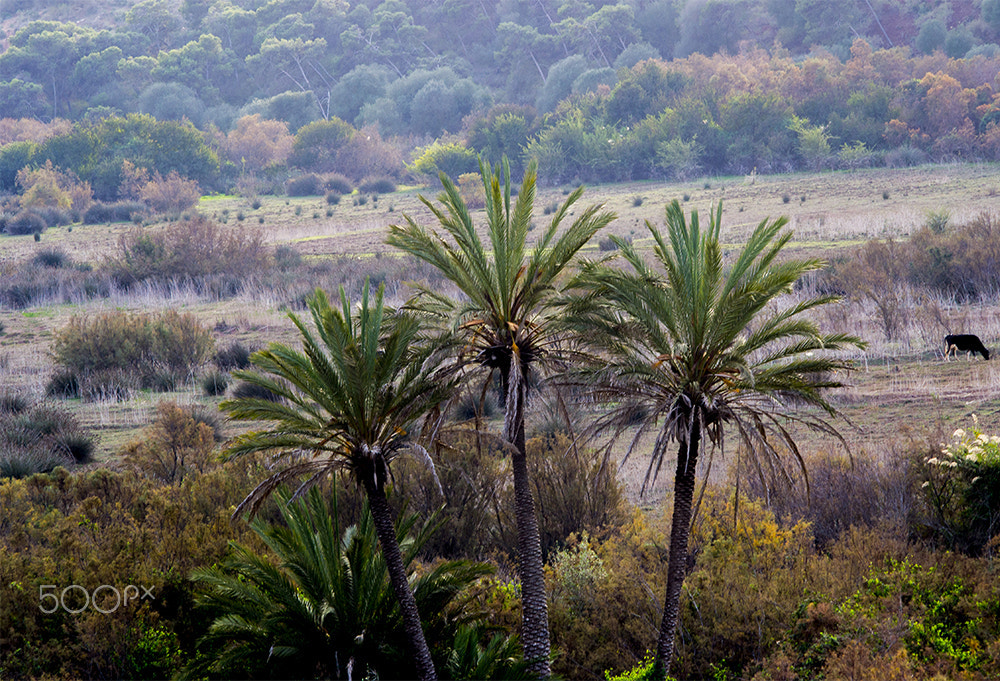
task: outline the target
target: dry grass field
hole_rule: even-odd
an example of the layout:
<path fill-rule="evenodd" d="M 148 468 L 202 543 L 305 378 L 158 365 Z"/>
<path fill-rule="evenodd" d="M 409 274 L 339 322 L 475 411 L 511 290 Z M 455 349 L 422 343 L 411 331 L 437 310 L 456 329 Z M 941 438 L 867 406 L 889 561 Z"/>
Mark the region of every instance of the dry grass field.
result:
<path fill-rule="evenodd" d="M 760 220 L 787 214 L 795 253 L 834 258 L 872 237 L 903 239 L 924 223 L 930 211 L 947 211 L 956 224 L 985 211 L 1000 212 L 1000 167 L 993 165 L 945 165 L 907 169 L 747 177 L 708 178 L 679 184 L 637 183 L 588 188 L 579 206 L 602 201 L 619 216 L 609 231 L 644 246 L 646 220 L 661 222 L 664 205 L 675 198 L 704 214 L 715 201 L 724 201 L 723 238 L 735 247 Z M 855 356 L 857 370 L 842 379 L 849 385 L 834 398 L 846 418 L 841 427 L 853 451 L 890 457 L 908 442 L 948 435 L 975 413 L 986 431 L 1000 433 L 1000 362 L 975 359 L 944 362 L 942 337 L 947 333 L 973 332 L 1000 353 L 1000 304 L 959 305 L 950 300 L 913 299 L 904 332 L 893 342 L 884 341 L 871 309 L 862 303 L 845 303 L 819 320 L 825 327 L 857 334 L 869 342 L 868 350 Z M 260 227 L 270 245 L 294 247 L 310 265 L 330 259 L 333 273 L 345 281 L 360 280 L 368 273 L 380 273 L 394 302 L 402 301 L 408 291 L 398 279 L 420 275 L 383 244 L 387 225 L 404 221 L 404 213 L 430 225 L 430 213 L 419 203 L 418 194 L 435 195 L 434 189 L 405 188 L 361 205 L 345 196 L 339 205 L 329 207 L 322 198 L 262 197 L 259 209 L 240 197 L 206 196 L 197 208 L 203 215 L 234 225 Z M 41 400 L 53 366 L 49 351 L 52 334 L 73 316 L 107 309 L 158 310 L 170 307 L 193 313 L 213 331 L 218 348 L 236 341 L 249 345 L 296 340 L 283 309 L 289 301 L 282 291 L 260 288 L 220 302 L 206 299 L 181 286 L 168 291 L 147 288 L 75 304 L 39 305 L 17 310 L 0 309 L 0 386 Z M 118 449 L 148 423 L 152 409 L 162 399 L 213 404 L 219 399 L 204 396 L 195 380 L 173 393 L 143 392 L 124 402 L 67 401 L 79 419 L 99 435 L 97 461 L 112 462 Z M 99 266 L 133 225 L 119 224 L 52 228 L 36 243 L 31 236 L 0 237 L 0 278 L 41 249 L 59 248 L 75 261 Z M 536 199 L 536 221 L 540 226 L 547 218 L 542 211 L 564 199 L 568 188 L 543 188 Z M 644 464 L 639 454 L 622 470 L 631 498 L 636 498 Z M 838 444 L 804 433 L 804 448 L 814 452 L 834 451 Z M 591 257 L 602 253 L 597 239 L 586 250 Z M 653 503 L 663 491 L 654 489 L 644 501 Z M 725 475 L 725 465 L 715 465 L 712 477 Z"/>

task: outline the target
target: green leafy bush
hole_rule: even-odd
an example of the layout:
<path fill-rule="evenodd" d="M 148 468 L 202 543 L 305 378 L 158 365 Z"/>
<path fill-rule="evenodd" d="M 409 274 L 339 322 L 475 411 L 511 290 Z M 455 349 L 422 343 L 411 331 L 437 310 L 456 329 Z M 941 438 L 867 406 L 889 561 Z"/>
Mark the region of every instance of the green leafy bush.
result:
<path fill-rule="evenodd" d="M 934 537 L 946 547 L 975 555 L 987 552 L 994 554 L 1000 547 L 1000 473 L 1000 436 L 990 436 L 980 430 L 975 415 L 970 430 L 958 429 L 954 432 L 952 443 L 944 447 L 938 455 L 924 458 L 921 489 L 928 511 L 928 525 Z"/>

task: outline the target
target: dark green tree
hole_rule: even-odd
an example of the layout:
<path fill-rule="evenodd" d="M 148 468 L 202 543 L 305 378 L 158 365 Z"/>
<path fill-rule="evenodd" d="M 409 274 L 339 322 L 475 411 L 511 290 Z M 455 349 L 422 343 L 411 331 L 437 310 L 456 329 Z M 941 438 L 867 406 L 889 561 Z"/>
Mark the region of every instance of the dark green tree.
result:
<path fill-rule="evenodd" d="M 787 422 L 799 423 L 839 439 L 828 419 L 836 413 L 823 392 L 841 385 L 835 374 L 850 369 L 850 362 L 831 352 L 862 344 L 847 334 L 823 334 L 805 314 L 835 300 L 832 296 L 806 297 L 782 304 L 781 296 L 790 292 L 801 276 L 822 267 L 822 261 L 779 258 L 792 233 L 779 234 L 787 219 L 760 222 L 729 267 L 725 267 L 720 237 L 721 204 L 711 213 L 709 225 L 703 230 L 696 210 L 688 223 L 676 199 L 666 209 L 666 234 L 647 221 L 653 244 L 652 265 L 627 241 L 613 237 L 627 266 L 621 269 L 600 261 L 586 264 L 577 281 L 579 295 L 568 304 L 564 318 L 594 361 L 575 375 L 592 398 L 612 408 L 593 425 L 593 432 L 610 432 L 615 439 L 638 420 L 638 430 L 626 455 L 630 455 L 644 434 L 656 433 L 645 482 L 649 483 L 669 461 L 669 446 L 677 444 L 666 597 L 656 654 L 656 677 L 663 678 L 669 670 L 686 566 L 697 469 L 706 444 L 722 448 L 726 428 L 738 438 L 755 471 L 789 476 L 779 450 L 784 446 L 799 466 L 805 469 Z"/>
<path fill-rule="evenodd" d="M 527 465 L 524 410 L 528 390 L 542 370 L 558 359 L 558 342 L 554 331 L 552 302 L 557 293 L 560 276 L 569 268 L 575 254 L 615 216 L 596 205 L 582 210 L 569 227 L 559 234 L 562 223 L 582 194 L 582 187 L 573 192 L 557 211 L 532 248 L 527 241 L 534 209 L 536 166 L 530 163 L 513 204 L 508 164 L 494 170 L 487 162 L 479 167 L 486 196 L 486 231 L 488 246 L 484 243 L 456 186 L 445 174 L 440 176 L 444 189 L 437 204 L 420 197 L 444 230 L 444 235 L 420 226 L 408 215 L 405 225 L 390 225 L 389 244 L 432 265 L 461 291 L 465 299 L 457 301 L 424 286 L 408 305 L 433 319 L 445 332 L 461 370 L 481 369 L 487 386 L 497 374 L 505 397 L 505 418 L 502 438 L 511 451 L 517 534 L 518 573 L 521 579 L 523 619 L 522 634 L 526 657 L 539 677 L 548 678 L 550 646 L 546 596 L 539 531 Z"/>

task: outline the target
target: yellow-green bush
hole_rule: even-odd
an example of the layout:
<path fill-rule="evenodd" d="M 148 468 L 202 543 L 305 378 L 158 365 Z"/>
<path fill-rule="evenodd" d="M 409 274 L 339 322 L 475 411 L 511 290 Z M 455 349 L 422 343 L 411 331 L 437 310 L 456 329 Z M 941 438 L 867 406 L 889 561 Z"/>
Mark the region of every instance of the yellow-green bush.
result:
<path fill-rule="evenodd" d="M 121 311 L 104 312 L 92 317 L 74 315 L 67 325 L 55 333 L 52 348 L 55 363 L 75 376 L 81 393 L 88 398 L 126 393 L 133 388 L 150 386 L 158 375 L 185 377 L 210 358 L 214 344 L 210 332 L 191 314 L 168 310 L 158 315 L 132 314 Z"/>
<path fill-rule="evenodd" d="M 134 473 L 102 469 L 73 475 L 62 468 L 20 480 L 0 482 L 0 582 L 4 605 L 0 612 L 0 637 L 6 641 L 0 652 L 0 668 L 5 678 L 48 676 L 63 678 L 160 678 L 171 675 L 205 625 L 190 616 L 191 589 L 186 576 L 194 566 L 209 565 L 222 558 L 229 540 L 253 541 L 242 522 L 231 523 L 230 514 L 261 473 L 251 465 L 187 476 L 179 486 L 163 487 Z M 98 603 L 106 611 L 114 605 L 112 586 L 121 592 L 129 585 L 149 589 L 153 598 L 135 598 L 106 614 L 90 606 L 75 614 L 58 607 L 52 612 L 50 596 L 40 601 L 42 593 L 59 595 L 72 585 L 64 600 L 72 611 L 83 606 L 83 588 L 91 595 L 100 587 Z"/>

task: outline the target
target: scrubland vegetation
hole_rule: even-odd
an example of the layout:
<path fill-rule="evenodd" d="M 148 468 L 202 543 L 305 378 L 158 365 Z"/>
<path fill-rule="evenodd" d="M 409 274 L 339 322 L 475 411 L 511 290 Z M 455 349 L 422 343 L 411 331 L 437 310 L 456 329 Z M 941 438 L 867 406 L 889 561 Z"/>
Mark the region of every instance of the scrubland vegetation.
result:
<path fill-rule="evenodd" d="M 131 2 L 0 0 L 0 678 L 498 678 L 677 679 L 994 679 L 1000 677 L 1000 598 L 996 561 L 1000 523 L 1000 376 L 995 361 L 945 361 L 944 334 L 976 333 L 994 350 L 999 340 L 1000 0 L 938 2 L 761 0 L 484 3 L 148 0 Z M 705 232 L 671 230 L 698 209 Z M 528 180 L 511 190 L 500 162 Z M 718 328 L 702 323 L 728 308 Z"/>
<path fill-rule="evenodd" d="M 247 494 L 275 472 L 266 458 L 219 462 L 224 442 L 246 430 L 217 413 L 220 399 L 283 399 L 233 375 L 250 367 L 251 352 L 277 341 L 296 347 L 300 343 L 281 310 L 300 310 L 316 286 L 359 299 L 365 275 L 397 305 L 410 295 L 405 280 L 452 292 L 445 279 L 417 261 L 383 255 L 362 257 L 320 255 L 337 248 L 328 232 L 282 200 L 264 199 L 259 207 L 208 200 L 201 204 L 201 215 L 148 225 L 125 223 L 89 245 L 92 250 L 74 250 L 73 242 L 88 238 L 82 225 L 48 231 L 40 244 L 28 237 L 7 237 L 1 367 L 5 382 L 0 427 L 4 438 L 2 560 L 4 677 L 251 678 L 262 675 L 344 677 L 352 655 L 357 666 L 371 660 L 386 678 L 409 656 L 405 631 L 385 572 L 365 556 L 379 555 L 359 488 L 341 477 L 320 483 L 320 496 L 284 508 L 276 501 L 263 504 L 254 526 L 229 517 Z M 1000 672 L 1000 595 L 995 584 L 998 448 L 992 361 L 943 362 L 945 332 L 976 332 L 992 348 L 1000 335 L 992 309 L 998 287 L 989 256 L 997 241 L 995 213 L 928 209 L 899 231 L 868 240 L 863 226 L 849 239 L 791 241 L 789 254 L 822 255 L 832 265 L 801 280 L 790 301 L 834 292 L 843 303 L 813 317 L 823 331 L 853 333 L 870 342 L 866 350 L 845 353 L 853 371 L 837 378 L 848 385 L 828 397 L 848 421 L 837 422 L 848 450 L 833 438 L 793 429 L 808 474 L 783 480 L 758 477 L 733 441 L 698 476 L 707 483 L 692 524 L 672 674 L 677 678 L 992 678 Z M 641 496 L 639 491 L 653 442 L 645 438 L 622 468 L 624 444 L 574 440 L 602 412 L 574 392 L 540 392 L 526 410 L 526 462 L 538 516 L 554 674 L 582 680 L 649 673 L 667 583 L 669 508 L 675 494 L 663 476 Z M 394 463 L 389 498 L 415 589 L 428 647 L 439 674 L 451 678 L 517 678 L 527 672 L 521 660 L 521 591 L 511 461 L 499 439 L 476 437 L 469 429 L 439 433 L 434 475 L 418 456 Z M 621 215 L 582 252 L 590 259 L 618 253 L 631 240 L 640 254 L 649 248 L 628 210 L 659 222 L 662 188 L 641 184 L 608 191 L 587 189 L 582 200 L 607 200 Z M 334 551 L 307 551 L 300 536 L 325 527 L 327 547 L 339 547 L 345 572 L 324 588 L 346 613 L 378 612 L 381 618 L 320 625 L 291 593 L 309 593 L 319 559 Z M 771 197 L 776 215 L 784 205 L 767 183 L 714 179 L 715 189 L 689 186 L 690 206 L 728 195 L 722 221 L 757 220 L 753 191 Z M 116 605 L 108 588 L 77 614 L 39 600 L 41 586 L 148 587 L 155 598 Z M 449 412 L 449 422 L 479 423 L 500 432 L 505 395 L 494 387 L 466 389 Z M 401 222 L 403 210 L 427 224 L 427 216 L 408 192 L 386 195 L 401 208 L 377 219 Z M 542 209 L 566 199 L 560 190 L 536 197 L 536 220 L 551 219 Z M 232 219 L 237 206 L 265 217 L 264 225 Z M 841 202 L 836 185 L 803 203 Z M 78 588 L 65 593 L 68 610 L 86 605 Z M 800 205 L 786 207 L 800 225 L 811 219 Z M 364 594 L 346 591 L 344 579 L 366 583 Z M 350 206 L 351 216 L 373 215 L 371 206 Z M 893 201 L 875 195 L 872 211 Z"/>

